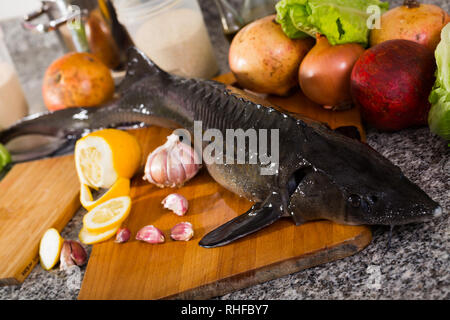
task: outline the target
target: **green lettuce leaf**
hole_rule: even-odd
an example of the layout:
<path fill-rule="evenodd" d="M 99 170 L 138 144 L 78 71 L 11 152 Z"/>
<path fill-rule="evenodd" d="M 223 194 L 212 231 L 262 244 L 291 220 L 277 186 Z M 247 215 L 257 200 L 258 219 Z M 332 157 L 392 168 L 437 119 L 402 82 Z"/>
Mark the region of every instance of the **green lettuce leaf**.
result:
<path fill-rule="evenodd" d="M 293 13 L 300 15 L 305 13 L 305 8 L 304 6 L 297 3 L 299 0 L 285 0 L 277 3 L 276 7 L 277 9 L 277 16 L 276 21 L 281 24 L 282 29 L 287 36 L 292 39 L 300 39 L 307 38 L 308 34 L 297 29 L 293 23 L 293 19 L 289 16 Z"/>
<path fill-rule="evenodd" d="M 430 95 L 429 100 L 432 105 L 428 117 L 429 126 L 431 131 L 447 140 L 450 140 L 450 22 L 441 30 L 441 40 L 436 49 L 435 54 L 437 66 L 436 78 L 436 82 Z"/>
<path fill-rule="evenodd" d="M 359 43 L 367 47 L 368 41 L 369 29 L 367 26 L 367 22 L 371 14 L 367 12 L 368 7 L 374 5 L 379 7 L 382 15 L 389 7 L 388 3 L 377 0 L 283 0 L 278 2 L 276 6 L 277 14 L 277 22 L 280 23 L 287 36 L 291 38 L 299 38 L 300 32 L 314 36 L 318 33 L 325 35 L 332 45 L 348 43 Z"/>
<path fill-rule="evenodd" d="M 3 168 L 11 162 L 11 156 L 7 149 L 1 144 L 0 145 L 0 173 L 3 169 Z"/>

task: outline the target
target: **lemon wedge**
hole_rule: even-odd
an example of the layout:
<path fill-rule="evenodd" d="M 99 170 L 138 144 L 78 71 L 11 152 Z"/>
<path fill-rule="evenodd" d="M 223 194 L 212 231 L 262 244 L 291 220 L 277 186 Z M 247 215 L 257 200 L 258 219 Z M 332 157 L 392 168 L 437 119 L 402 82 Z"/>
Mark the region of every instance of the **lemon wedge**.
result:
<path fill-rule="evenodd" d="M 96 233 L 100 233 L 111 229 L 117 226 L 118 227 L 127 217 L 130 211 L 131 207 L 131 198 L 127 196 L 120 197 L 111 199 L 96 207 L 90 211 L 84 216 L 83 221 L 84 228 L 88 231 Z"/>
<path fill-rule="evenodd" d="M 128 196 L 130 193 L 130 180 L 125 178 L 118 178 L 117 180 L 109 190 L 99 198 L 96 200 L 94 200 L 92 195 L 91 190 L 87 185 L 83 184 L 81 185 L 80 196 L 80 201 L 82 205 L 86 210 L 90 211 L 99 205 L 111 199 L 124 196 Z"/>
<path fill-rule="evenodd" d="M 102 188 L 108 189 L 120 178 L 130 179 L 137 170 L 140 164 L 141 156 L 141 150 L 136 138 L 127 132 L 115 129 L 104 129 L 89 134 L 77 141 L 75 148 L 75 163 L 78 176 L 81 184 L 95 189 Z"/>
<path fill-rule="evenodd" d="M 64 240 L 56 229 L 52 228 L 46 231 L 42 237 L 40 243 L 39 249 L 39 253 L 41 265 L 45 270 L 50 270 L 59 262 L 61 250 Z"/>
<path fill-rule="evenodd" d="M 113 227 L 109 230 L 108 230 L 101 232 L 94 232 L 88 231 L 84 226 L 81 230 L 79 234 L 79 238 L 81 242 L 88 245 L 98 243 L 109 239 L 115 235 L 120 226 L 121 225 Z"/>

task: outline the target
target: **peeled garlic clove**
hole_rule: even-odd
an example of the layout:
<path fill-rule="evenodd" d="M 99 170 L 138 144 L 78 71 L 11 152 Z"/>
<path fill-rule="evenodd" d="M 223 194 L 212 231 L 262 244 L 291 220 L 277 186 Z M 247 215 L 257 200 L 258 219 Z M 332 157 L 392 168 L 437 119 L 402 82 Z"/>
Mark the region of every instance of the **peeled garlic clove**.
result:
<path fill-rule="evenodd" d="M 163 145 L 155 149 L 148 157 L 145 169 L 145 173 L 144 180 L 147 180 L 151 183 L 155 184 L 159 187 L 180 187 L 187 181 L 197 174 L 201 166 L 200 165 L 199 157 L 192 147 L 180 141 L 178 135 L 173 134 L 167 137 L 167 142 Z"/>
<path fill-rule="evenodd" d="M 179 194 L 175 193 L 168 195 L 162 202 L 164 208 L 171 210 L 176 214 L 179 216 L 184 216 L 188 209 L 188 202 L 186 198 Z"/>
<path fill-rule="evenodd" d="M 164 235 L 161 230 L 160 230 L 152 225 L 149 225 L 144 227 L 139 230 L 136 236 L 136 239 L 142 241 L 153 244 L 164 243 L 165 239 Z"/>
<path fill-rule="evenodd" d="M 188 222 L 183 222 L 174 226 L 171 230 L 171 238 L 176 241 L 189 241 L 194 235 L 192 224 Z"/>
<path fill-rule="evenodd" d="M 120 228 L 117 230 L 115 242 L 118 243 L 122 243 L 126 242 L 130 239 L 131 233 L 131 231 L 127 228 Z"/>
<path fill-rule="evenodd" d="M 74 265 L 80 266 L 84 265 L 87 261 L 87 253 L 83 246 L 77 241 L 71 240 L 65 240 L 61 251 L 60 262 L 60 270 L 64 270 Z"/>

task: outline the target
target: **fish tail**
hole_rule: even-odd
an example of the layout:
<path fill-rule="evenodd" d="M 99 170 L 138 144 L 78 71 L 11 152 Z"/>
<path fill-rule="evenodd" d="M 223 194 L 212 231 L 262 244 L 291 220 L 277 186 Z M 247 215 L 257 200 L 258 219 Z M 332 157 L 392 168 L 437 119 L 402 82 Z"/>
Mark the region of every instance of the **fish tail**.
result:
<path fill-rule="evenodd" d="M 59 137 L 69 134 L 75 134 L 76 132 L 68 127 L 69 122 L 77 122 L 76 131 L 78 132 L 88 128 L 89 126 L 87 119 L 89 119 L 89 115 L 95 111 L 88 108 L 69 108 L 67 109 L 37 114 L 35 114 L 25 117 L 10 127 L 0 132 L 0 143 L 5 144 L 17 137 L 25 135 L 35 134 Z"/>
<path fill-rule="evenodd" d="M 126 75 L 119 85 L 117 89 L 118 93 L 125 92 L 131 88 L 137 82 L 142 79 L 146 77 L 152 76 L 162 78 L 168 78 L 171 76 L 162 69 L 141 51 L 135 47 L 130 47 L 127 52 L 128 55 L 126 71 Z"/>
<path fill-rule="evenodd" d="M 27 116 L 10 127 L 0 132 L 0 143 L 6 145 L 12 156 L 14 162 L 19 162 L 28 161 L 48 156 L 51 156 L 65 148 L 73 140 L 81 136 L 82 133 L 89 129 L 90 125 L 89 116 L 96 111 L 87 108 L 70 108 L 62 110 Z M 22 138 L 21 143 L 16 143 L 15 138 Z"/>

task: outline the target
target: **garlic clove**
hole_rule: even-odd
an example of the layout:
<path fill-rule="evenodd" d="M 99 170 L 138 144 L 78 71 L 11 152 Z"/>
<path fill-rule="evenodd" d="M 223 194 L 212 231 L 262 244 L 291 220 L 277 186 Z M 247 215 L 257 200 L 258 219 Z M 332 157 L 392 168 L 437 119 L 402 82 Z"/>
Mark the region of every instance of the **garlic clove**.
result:
<path fill-rule="evenodd" d="M 115 242 L 118 243 L 123 243 L 127 242 L 130 238 L 131 234 L 131 231 L 127 228 L 120 228 L 117 230 Z"/>
<path fill-rule="evenodd" d="M 80 266 L 84 265 L 87 261 L 87 255 L 86 251 L 82 245 L 77 241 L 72 240 L 71 243 L 71 257 L 73 261 L 74 261 L 76 265 Z"/>
<path fill-rule="evenodd" d="M 60 262 L 60 269 L 65 270 L 72 266 L 76 265 L 79 266 L 83 266 L 87 261 L 87 253 L 83 246 L 77 241 L 71 240 L 65 240 L 61 251 Z"/>
<path fill-rule="evenodd" d="M 170 194 L 165 198 L 163 199 L 162 203 L 164 207 L 164 208 L 168 209 L 172 211 L 179 216 L 184 216 L 186 213 L 188 209 L 188 202 L 186 198 L 179 194 L 175 193 L 171 194 Z"/>
<path fill-rule="evenodd" d="M 166 150 L 162 150 L 156 153 L 150 166 L 150 175 L 152 180 L 158 185 L 164 185 L 168 179 L 168 167 L 167 169 L 168 154 Z"/>
<path fill-rule="evenodd" d="M 186 180 L 186 176 L 185 171 L 178 154 L 178 149 L 176 148 L 172 148 L 174 149 L 171 149 L 168 155 L 167 162 L 167 175 L 168 181 L 170 181 L 172 187 L 182 186 Z"/>
<path fill-rule="evenodd" d="M 164 235 L 161 230 L 152 225 L 149 225 L 144 227 L 139 230 L 136 236 L 136 239 L 142 241 L 153 244 L 164 243 L 165 239 Z"/>
<path fill-rule="evenodd" d="M 61 251 L 60 260 L 60 270 L 66 270 L 75 265 L 75 264 L 71 257 L 71 247 L 69 241 L 65 240 L 62 247 Z"/>
<path fill-rule="evenodd" d="M 187 180 L 191 179 L 199 170 L 200 169 L 199 158 L 197 154 L 194 149 L 184 143 L 180 143 L 179 148 L 179 156 L 181 160 L 181 162 L 185 171 L 186 179 Z"/>
<path fill-rule="evenodd" d="M 192 224 L 188 222 L 183 222 L 174 226 L 171 230 L 171 238 L 176 241 L 189 241 L 194 235 Z"/>

